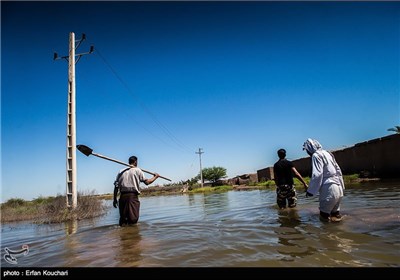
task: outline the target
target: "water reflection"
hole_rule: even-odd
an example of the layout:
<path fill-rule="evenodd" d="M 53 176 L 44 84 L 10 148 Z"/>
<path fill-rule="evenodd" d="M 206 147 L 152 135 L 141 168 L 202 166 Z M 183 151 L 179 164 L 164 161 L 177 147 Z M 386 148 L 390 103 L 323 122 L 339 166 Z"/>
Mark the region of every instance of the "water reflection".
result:
<path fill-rule="evenodd" d="M 287 209 L 279 209 L 278 217 L 279 229 L 277 232 L 279 240 L 279 243 L 285 246 L 297 246 L 291 241 L 301 238 L 301 232 L 297 228 L 301 223 L 300 217 L 297 209 L 293 208 Z"/>
<path fill-rule="evenodd" d="M 74 219 L 65 223 L 66 235 L 76 234 L 75 233 L 77 232 L 78 228 L 78 220 L 76 219 Z"/>
<path fill-rule="evenodd" d="M 205 194 L 204 197 L 204 210 L 206 215 L 211 215 L 220 213 L 229 210 L 229 201 L 228 192 L 222 192 L 224 193 L 209 194 Z"/>
<path fill-rule="evenodd" d="M 118 246 L 117 244 L 118 250 L 113 254 L 115 254 L 114 258 L 116 262 L 116 266 L 121 267 L 135 267 L 140 266 L 142 259 L 142 237 L 140 233 L 140 226 L 137 224 L 132 226 L 122 227 L 116 229 L 116 233 L 118 236 Z"/>
<path fill-rule="evenodd" d="M 278 209 L 278 218 L 279 228 L 276 229 L 276 234 L 277 232 L 279 242 L 282 246 L 278 247 L 277 251 L 285 256 L 280 260 L 285 261 L 295 261 L 296 258 L 303 257 L 307 255 L 312 255 L 315 251 L 312 246 L 309 246 L 309 241 L 306 240 L 307 237 L 305 232 L 301 228 L 301 219 L 298 210 L 295 208 L 289 208 L 285 209 Z"/>
<path fill-rule="evenodd" d="M 13 266 L 4 260 L 4 248 L 20 248 L 24 244 L 29 244 L 29 254 L 18 259 L 18 265 L 40 267 L 58 266 L 71 267 L 181 267 L 264 267 L 323 266 L 328 267 L 347 266 L 400 267 L 400 245 L 398 237 L 400 233 L 400 184 L 388 186 L 380 183 L 374 186 L 347 188 L 343 203 L 343 221 L 339 223 L 323 223 L 319 220 L 317 199 L 299 199 L 297 208 L 280 210 L 276 206 L 276 196 L 274 190 L 234 191 L 216 194 L 188 194 L 154 197 L 141 197 L 141 218 L 138 224 L 131 227 L 118 227 L 118 212 L 112 208 L 106 216 L 92 220 L 75 221 L 65 224 L 35 226 L 25 223 L 2 225 L 2 256 L 1 265 L 5 267 Z"/>

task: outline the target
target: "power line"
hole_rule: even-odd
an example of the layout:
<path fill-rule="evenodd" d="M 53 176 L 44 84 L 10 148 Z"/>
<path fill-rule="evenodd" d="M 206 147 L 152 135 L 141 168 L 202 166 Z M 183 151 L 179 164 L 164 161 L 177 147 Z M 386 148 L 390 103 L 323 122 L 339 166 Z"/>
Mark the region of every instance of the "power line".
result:
<path fill-rule="evenodd" d="M 187 150 L 188 151 L 192 150 L 189 148 L 176 137 L 173 134 L 168 128 L 159 121 L 153 113 L 149 110 L 147 106 L 140 101 L 137 95 L 134 94 L 128 85 L 120 76 L 114 68 L 110 65 L 105 58 L 98 49 L 99 48 L 96 48 L 96 52 L 102 60 L 109 68 L 115 76 L 120 82 L 135 99 L 137 102 L 142 108 L 151 118 L 158 127 L 160 127 L 163 132 L 178 146 Z"/>
<path fill-rule="evenodd" d="M 120 114 L 122 114 L 128 117 L 128 118 L 136 123 L 136 125 L 140 127 L 152 136 L 157 139 L 161 142 L 170 147 L 179 151 L 175 145 L 171 145 L 171 143 L 166 142 L 166 141 L 155 134 L 145 126 L 140 123 L 133 115 L 134 114 L 127 114 L 129 113 L 125 110 L 123 111 L 121 111 Z M 86 74 L 88 73 L 84 72 L 82 73 L 81 74 L 81 80 L 87 82 L 87 85 L 93 87 L 90 83 L 91 83 L 88 78 Z"/>

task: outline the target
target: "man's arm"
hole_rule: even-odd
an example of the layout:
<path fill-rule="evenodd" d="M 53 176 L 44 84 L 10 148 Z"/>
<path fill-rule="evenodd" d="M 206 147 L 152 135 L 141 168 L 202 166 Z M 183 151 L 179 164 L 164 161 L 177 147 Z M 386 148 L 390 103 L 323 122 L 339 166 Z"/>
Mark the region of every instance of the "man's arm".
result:
<path fill-rule="evenodd" d="M 298 178 L 304 186 L 307 191 L 308 187 L 305 181 L 301 175 L 294 166 L 293 168 L 292 166 L 292 170 L 296 178 Z"/>
<path fill-rule="evenodd" d="M 116 209 L 118 205 L 118 202 L 117 197 L 119 188 L 118 187 L 118 182 L 116 182 L 118 181 L 114 182 L 114 190 L 113 201 L 113 205 Z"/>
<path fill-rule="evenodd" d="M 160 175 L 157 173 L 155 173 L 153 177 L 149 179 L 145 179 L 143 182 L 147 185 L 151 184 L 152 183 L 158 178 L 159 178 Z"/>

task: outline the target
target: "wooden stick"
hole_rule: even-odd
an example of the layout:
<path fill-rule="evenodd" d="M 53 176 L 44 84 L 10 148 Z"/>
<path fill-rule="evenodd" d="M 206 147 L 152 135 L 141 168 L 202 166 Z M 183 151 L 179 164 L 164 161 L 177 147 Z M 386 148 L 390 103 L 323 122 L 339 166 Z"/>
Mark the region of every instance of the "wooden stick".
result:
<path fill-rule="evenodd" d="M 131 167 L 129 166 L 132 166 L 128 164 L 121 161 L 120 161 L 113 159 L 107 157 L 99 154 L 95 153 L 92 152 L 91 154 L 98 157 L 115 162 L 123 165 Z M 140 168 L 143 172 L 145 172 L 154 176 L 156 174 L 153 172 L 151 172 L 144 169 Z M 159 175 L 159 179 L 160 178 L 164 179 L 170 181 L 172 180 L 163 176 Z"/>

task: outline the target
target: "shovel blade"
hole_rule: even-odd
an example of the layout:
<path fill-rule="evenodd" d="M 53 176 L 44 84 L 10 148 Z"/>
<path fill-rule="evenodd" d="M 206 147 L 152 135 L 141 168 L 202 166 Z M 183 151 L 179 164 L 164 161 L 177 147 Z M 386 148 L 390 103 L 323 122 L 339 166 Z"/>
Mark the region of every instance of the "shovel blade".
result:
<path fill-rule="evenodd" d="M 76 146 L 78 150 L 87 156 L 91 155 L 93 150 L 87 146 L 83 145 L 78 145 Z"/>

